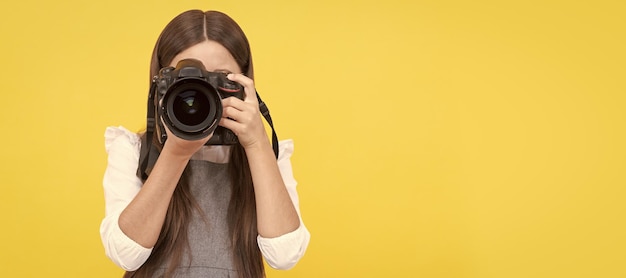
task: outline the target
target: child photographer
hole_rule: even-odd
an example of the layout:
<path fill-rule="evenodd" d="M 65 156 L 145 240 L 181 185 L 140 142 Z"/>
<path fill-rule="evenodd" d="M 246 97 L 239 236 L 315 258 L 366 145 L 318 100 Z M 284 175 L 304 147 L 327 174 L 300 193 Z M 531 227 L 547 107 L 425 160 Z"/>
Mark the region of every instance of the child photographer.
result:
<path fill-rule="evenodd" d="M 222 12 L 190 10 L 175 17 L 163 30 L 155 45 L 150 68 L 151 81 L 165 67 L 176 67 L 181 60 L 192 59 L 200 61 L 208 73 L 224 73 L 225 78 L 241 85 L 245 94 L 242 98 L 228 97 L 221 98 L 222 114 L 218 125 L 235 133 L 238 143 L 231 145 L 206 145 L 212 135 L 199 139 L 188 140 L 178 137 L 163 121 L 158 99 L 148 104 L 158 114 L 153 133 L 149 119 L 147 132 L 140 134 L 133 133 L 122 127 L 108 127 L 105 132 L 105 145 L 108 155 L 108 163 L 103 179 L 106 207 L 106 214 L 101 224 L 100 233 L 107 256 L 115 263 L 126 271 L 125 277 L 265 277 L 263 258 L 273 268 L 288 269 L 294 266 L 304 254 L 311 236 L 299 216 L 298 196 L 289 158 L 294 150 L 292 140 L 279 141 L 277 158 L 264 127 L 255 88 L 251 53 L 247 38 L 236 22 Z"/>

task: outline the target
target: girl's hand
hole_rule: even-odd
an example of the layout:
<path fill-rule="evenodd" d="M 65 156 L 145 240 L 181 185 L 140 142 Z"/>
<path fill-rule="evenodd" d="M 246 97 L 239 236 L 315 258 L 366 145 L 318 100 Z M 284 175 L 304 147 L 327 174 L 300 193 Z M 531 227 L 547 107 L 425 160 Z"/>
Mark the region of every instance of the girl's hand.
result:
<path fill-rule="evenodd" d="M 242 74 L 234 74 L 232 73 L 227 75 L 227 78 L 240 84 L 244 87 L 245 96 L 243 100 L 233 97 L 222 99 L 223 113 L 220 121 L 220 125 L 233 131 L 237 136 L 239 141 L 245 149 L 252 147 L 264 146 L 262 144 L 269 144 L 269 140 L 266 133 L 260 114 L 259 105 L 253 80 Z"/>
<path fill-rule="evenodd" d="M 172 154 L 176 156 L 188 159 L 196 152 L 212 137 L 212 133 L 208 136 L 204 138 L 197 140 L 188 140 L 182 139 L 176 136 L 168 129 L 166 125 L 163 125 L 166 131 L 167 139 L 164 144 L 163 151 L 168 151 Z"/>

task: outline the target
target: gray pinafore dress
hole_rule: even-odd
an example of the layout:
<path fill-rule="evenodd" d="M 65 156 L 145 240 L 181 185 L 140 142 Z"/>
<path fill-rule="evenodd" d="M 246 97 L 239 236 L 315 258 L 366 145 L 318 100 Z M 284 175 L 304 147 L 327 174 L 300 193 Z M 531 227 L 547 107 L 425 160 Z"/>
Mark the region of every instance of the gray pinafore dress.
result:
<path fill-rule="evenodd" d="M 181 263 L 176 270 L 174 277 L 197 278 L 195 277 L 209 278 L 238 277 L 233 262 L 233 249 L 228 231 L 227 212 L 231 196 L 231 183 L 227 170 L 228 164 L 217 163 L 201 160 L 190 160 L 188 165 L 190 190 L 195 199 L 204 212 L 207 222 L 194 210 L 188 233 L 190 252 L 184 255 Z M 154 273 L 153 277 L 162 277 L 168 263 L 167 261 Z"/>

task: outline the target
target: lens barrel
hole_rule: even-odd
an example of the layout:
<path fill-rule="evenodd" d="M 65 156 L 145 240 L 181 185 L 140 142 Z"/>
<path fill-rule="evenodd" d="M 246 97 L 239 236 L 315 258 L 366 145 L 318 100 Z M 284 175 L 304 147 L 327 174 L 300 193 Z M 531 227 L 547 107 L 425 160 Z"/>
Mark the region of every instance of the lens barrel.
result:
<path fill-rule="evenodd" d="M 212 133 L 217 127 L 222 114 L 221 98 L 217 90 L 203 79 L 199 78 L 190 77 L 180 79 L 173 83 L 169 88 L 163 97 L 161 104 L 161 109 L 164 123 L 175 136 L 186 140 L 197 140 L 205 137 Z"/>

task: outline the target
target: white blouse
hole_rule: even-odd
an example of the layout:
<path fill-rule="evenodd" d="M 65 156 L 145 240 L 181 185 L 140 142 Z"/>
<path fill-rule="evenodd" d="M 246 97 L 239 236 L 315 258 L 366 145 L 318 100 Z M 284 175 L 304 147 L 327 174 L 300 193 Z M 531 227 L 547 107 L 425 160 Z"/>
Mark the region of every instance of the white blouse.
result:
<path fill-rule="evenodd" d="M 149 258 L 153 248 L 145 248 L 134 241 L 124 234 L 119 227 L 118 220 L 121 213 L 136 195 L 142 186 L 142 182 L 136 175 L 139 158 L 141 141 L 138 135 L 120 126 L 121 127 L 108 127 L 105 132 L 105 148 L 108 154 L 108 163 L 103 180 L 105 200 L 105 216 L 101 224 L 100 233 L 106 254 L 115 264 L 128 271 L 135 271 Z M 300 227 L 294 231 L 275 238 L 257 237 L 259 247 L 265 259 L 270 266 L 277 269 L 288 269 L 293 267 L 304 254 L 310 239 L 310 234 L 300 217 Z M 293 177 L 290 159 L 294 149 L 292 140 L 284 140 L 279 142 L 279 150 L 278 165 L 287 190 L 296 210 L 300 216 L 298 196 L 296 189 L 297 183 Z M 191 158 L 197 160 L 206 160 L 219 163 L 225 163 L 228 159 L 228 146 L 205 146 Z"/>

